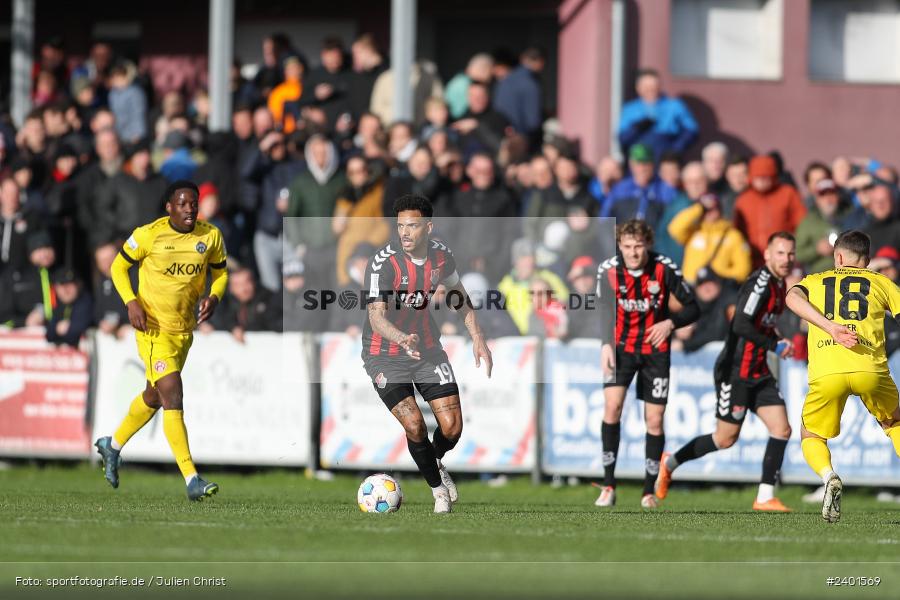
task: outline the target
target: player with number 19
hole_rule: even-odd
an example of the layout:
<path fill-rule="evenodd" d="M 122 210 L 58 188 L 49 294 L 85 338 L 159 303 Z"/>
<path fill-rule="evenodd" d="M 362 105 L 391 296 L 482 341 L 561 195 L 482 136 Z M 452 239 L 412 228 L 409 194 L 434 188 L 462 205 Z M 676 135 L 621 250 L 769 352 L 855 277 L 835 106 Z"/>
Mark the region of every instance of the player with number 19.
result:
<path fill-rule="evenodd" d="M 431 239 L 433 207 L 428 199 L 417 195 L 406 195 L 397 199 L 394 205 L 399 243 L 394 240 L 381 248 L 370 260 L 366 270 L 368 317 L 364 325 L 362 356 L 365 368 L 380 398 L 405 429 L 408 449 L 420 472 L 431 488 L 435 501 L 434 513 L 448 513 L 458 498 L 457 488 L 441 460 L 458 442 L 462 429 L 462 416 L 458 388 L 454 372 L 440 341 L 440 332 L 431 315 L 428 304 L 439 284 L 447 286 L 447 302 L 460 313 L 473 341 L 473 350 L 476 368 L 485 360 L 488 378 L 492 368 L 492 357 L 470 301 L 459 277 L 451 250 L 439 240 Z M 414 386 L 430 406 L 439 424 L 430 442 L 424 418 L 415 401 Z"/>

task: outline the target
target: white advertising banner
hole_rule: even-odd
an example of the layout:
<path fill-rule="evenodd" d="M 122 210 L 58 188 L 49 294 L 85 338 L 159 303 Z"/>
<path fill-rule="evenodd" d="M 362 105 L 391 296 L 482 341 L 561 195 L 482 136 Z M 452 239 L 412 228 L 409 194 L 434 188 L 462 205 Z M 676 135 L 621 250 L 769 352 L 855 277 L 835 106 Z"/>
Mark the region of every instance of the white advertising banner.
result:
<path fill-rule="evenodd" d="M 471 343 L 467 337 L 449 336 L 441 340 L 453 367 L 460 390 L 464 426 L 460 442 L 444 459 L 450 470 L 480 472 L 528 472 L 535 466 L 536 390 L 537 341 L 532 338 L 502 338 L 490 342 L 494 363 L 492 378 L 488 380 L 483 364 L 480 369 L 475 367 Z M 394 469 L 416 469 L 409 455 L 404 431 L 382 402 L 363 368 L 360 337 L 343 334 L 323 334 L 320 357 L 322 389 L 320 450 L 321 462 L 324 468 Z M 418 398 L 430 432 L 434 431 L 436 424 L 430 409 Z"/>
<path fill-rule="evenodd" d="M 218 464 L 284 466 L 306 466 L 310 460 L 311 358 L 304 333 L 248 333 L 242 345 L 230 333 L 216 332 L 209 334 L 195 334 L 183 373 L 184 395 L 184 416 L 193 458 L 197 463 Z M 96 378 L 93 426 L 94 438 L 113 433 L 127 413 L 130 402 L 145 386 L 145 368 L 139 357 L 133 335 L 121 340 L 99 333 L 96 337 Z M 173 461 L 162 427 L 162 417 L 158 412 L 149 423 L 131 439 L 122 452 L 123 459 L 137 461 Z"/>

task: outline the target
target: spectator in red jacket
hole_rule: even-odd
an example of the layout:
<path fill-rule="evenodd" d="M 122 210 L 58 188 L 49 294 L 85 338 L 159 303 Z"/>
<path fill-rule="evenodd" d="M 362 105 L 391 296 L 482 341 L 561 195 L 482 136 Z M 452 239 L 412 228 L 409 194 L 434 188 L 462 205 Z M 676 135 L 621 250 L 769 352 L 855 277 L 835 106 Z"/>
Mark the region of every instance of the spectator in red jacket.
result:
<path fill-rule="evenodd" d="M 751 245 L 753 269 L 758 268 L 764 264 L 763 253 L 771 234 L 781 230 L 793 233 L 806 214 L 807 210 L 797 190 L 793 186 L 778 182 L 778 169 L 775 161 L 771 156 L 760 155 L 751 159 L 749 166 L 750 187 L 737 198 L 734 211 L 734 224 Z"/>

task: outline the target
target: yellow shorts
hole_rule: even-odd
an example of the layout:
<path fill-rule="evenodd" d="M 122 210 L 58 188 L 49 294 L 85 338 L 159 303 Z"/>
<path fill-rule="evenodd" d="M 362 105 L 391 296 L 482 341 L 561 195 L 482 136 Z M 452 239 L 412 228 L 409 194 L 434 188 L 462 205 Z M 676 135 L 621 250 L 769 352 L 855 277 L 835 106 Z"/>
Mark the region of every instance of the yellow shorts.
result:
<path fill-rule="evenodd" d="M 192 333 L 182 334 L 146 330 L 146 332 L 136 331 L 136 340 L 139 354 L 145 365 L 146 371 L 146 380 L 155 386 L 157 381 L 169 374 L 181 371 L 185 363 L 193 338 Z"/>
<path fill-rule="evenodd" d="M 807 431 L 827 439 L 837 437 L 840 432 L 840 419 L 849 395 L 858 395 L 867 409 L 879 421 L 889 420 L 898 407 L 898 390 L 889 373 L 857 372 L 822 376 L 811 383 L 802 410 L 802 422 Z"/>

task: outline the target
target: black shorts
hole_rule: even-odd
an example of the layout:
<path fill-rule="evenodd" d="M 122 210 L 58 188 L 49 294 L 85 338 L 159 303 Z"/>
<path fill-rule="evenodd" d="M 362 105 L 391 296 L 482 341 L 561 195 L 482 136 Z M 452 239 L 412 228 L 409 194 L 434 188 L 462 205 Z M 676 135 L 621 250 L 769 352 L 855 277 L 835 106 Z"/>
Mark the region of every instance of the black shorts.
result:
<path fill-rule="evenodd" d="M 669 352 L 648 354 L 642 354 L 625 352 L 618 346 L 615 351 L 616 370 L 614 381 L 604 384 L 604 388 L 611 387 L 628 387 L 637 373 L 636 398 L 648 403 L 666 405 L 668 396 L 670 365 L 670 356 Z"/>
<path fill-rule="evenodd" d="M 716 381 L 717 397 L 717 410 L 716 415 L 719 420 L 738 425 L 742 424 L 748 409 L 756 413 L 759 407 L 768 406 L 786 406 L 774 377 L 766 377 L 756 382 L 749 382 L 733 375 L 728 381 Z"/>
<path fill-rule="evenodd" d="M 441 349 L 440 353 L 425 355 L 418 361 L 404 355 L 392 356 L 364 356 L 364 366 L 379 396 L 390 411 L 403 399 L 414 395 L 414 388 L 418 390 L 426 402 L 440 398 L 459 394 L 458 388 L 452 366 L 445 352 Z"/>

